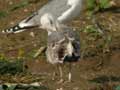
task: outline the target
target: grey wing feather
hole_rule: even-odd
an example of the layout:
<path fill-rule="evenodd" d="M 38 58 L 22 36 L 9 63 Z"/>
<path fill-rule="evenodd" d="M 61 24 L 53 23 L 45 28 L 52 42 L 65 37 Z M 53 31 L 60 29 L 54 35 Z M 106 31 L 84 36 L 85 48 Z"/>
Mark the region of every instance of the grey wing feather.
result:
<path fill-rule="evenodd" d="M 51 13 L 55 18 L 56 20 L 57 18 L 58 17 L 64 12 L 71 7 L 67 5 L 67 0 L 52 0 L 50 1 L 45 5 L 38 10 L 37 13 L 39 13 L 35 15 L 35 16 L 28 20 L 28 18 L 25 18 L 27 19 L 22 21 L 22 22 L 27 21 L 27 23 L 30 23 L 34 25 L 39 25 L 40 24 L 40 20 L 39 22 L 41 16 L 46 13 Z"/>
<path fill-rule="evenodd" d="M 40 18 L 43 14 L 47 13 L 51 13 L 54 17 L 55 15 L 55 19 L 56 19 L 64 12 L 68 9 L 70 8 L 67 4 L 67 0 L 50 0 L 47 4 L 42 7 L 37 11 L 35 12 L 31 15 L 24 19 L 16 25 L 12 27 L 11 27 L 8 29 L 2 30 L 3 33 L 14 33 L 23 31 L 30 27 L 39 26 L 40 24 Z"/>
<path fill-rule="evenodd" d="M 54 18 L 59 20 L 61 23 L 65 23 L 73 19 L 77 16 L 79 15 L 81 8 L 81 1 L 83 0 L 78 0 L 79 2 L 74 8 L 74 10 L 72 9 L 69 14 L 66 14 L 66 12 L 70 10 L 72 6 L 68 5 L 68 0 L 49 0 L 49 2 L 38 10 L 38 11 L 34 13 L 28 17 L 22 20 L 21 22 L 14 26 L 8 29 L 6 29 L 2 31 L 3 33 L 6 32 L 11 32 L 9 33 L 14 32 L 12 33 L 17 32 L 23 31 L 30 27 L 30 28 L 35 26 L 39 26 L 40 24 L 40 18 L 43 14 L 47 13 L 51 13 L 54 17 Z"/>

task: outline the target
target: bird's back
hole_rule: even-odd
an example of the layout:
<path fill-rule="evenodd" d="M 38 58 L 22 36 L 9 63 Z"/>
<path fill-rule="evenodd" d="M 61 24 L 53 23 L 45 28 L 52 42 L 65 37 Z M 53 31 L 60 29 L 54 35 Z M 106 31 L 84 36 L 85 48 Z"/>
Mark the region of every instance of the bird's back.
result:
<path fill-rule="evenodd" d="M 65 23 L 72 20 L 76 17 L 79 16 L 81 10 L 82 0 L 53 0 L 49 0 L 49 2 L 42 7 L 37 11 L 31 15 L 24 19 L 20 22 L 14 26 L 9 28 L 9 29 L 2 30 L 3 33 L 16 33 L 21 32 L 27 29 L 29 30 L 29 28 L 35 27 L 40 25 L 40 17 L 46 13 L 51 13 L 54 17 L 56 19 L 60 22 L 63 23 Z M 77 3 L 73 3 L 73 5 L 71 4 L 72 5 L 68 5 L 68 1 L 70 2 L 72 1 L 72 2 L 76 1 L 79 3 L 75 4 Z M 74 8 L 71 7 L 74 6 Z"/>
<path fill-rule="evenodd" d="M 40 17 L 46 13 L 52 13 L 52 14 L 55 18 L 56 19 L 64 12 L 68 9 L 70 8 L 67 4 L 67 0 L 53 0 L 49 2 L 37 11 L 38 13 L 38 15 L 37 15 L 28 21 L 30 23 L 32 23 L 36 25 L 36 24 L 39 25 L 40 24 L 39 19 Z"/>

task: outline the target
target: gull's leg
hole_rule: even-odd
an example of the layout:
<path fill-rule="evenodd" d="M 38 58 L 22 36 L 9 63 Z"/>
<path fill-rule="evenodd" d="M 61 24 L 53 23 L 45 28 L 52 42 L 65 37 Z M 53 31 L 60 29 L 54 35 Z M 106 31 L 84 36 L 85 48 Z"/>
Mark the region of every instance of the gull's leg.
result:
<path fill-rule="evenodd" d="M 63 82 L 63 74 L 62 65 L 59 65 L 58 69 L 59 68 L 60 77 L 60 81 Z"/>
<path fill-rule="evenodd" d="M 54 71 L 52 76 L 52 80 L 55 80 L 56 74 L 56 72 Z"/>
<path fill-rule="evenodd" d="M 55 80 L 56 79 L 57 71 L 56 73 L 57 68 L 55 64 L 53 67 L 54 70 L 52 76 L 52 80 Z"/>
<path fill-rule="evenodd" d="M 58 84 L 63 82 L 64 81 L 63 78 L 63 74 L 62 65 L 60 63 L 58 66 L 60 77 L 60 81 L 59 79 Z"/>
<path fill-rule="evenodd" d="M 68 65 L 68 70 L 69 68 L 68 73 L 68 80 L 64 82 L 65 83 L 63 84 L 68 83 L 72 81 L 72 71 L 71 73 L 72 69 L 72 64 L 70 62 Z"/>
<path fill-rule="evenodd" d="M 69 69 L 68 78 L 68 82 L 71 82 L 72 75 L 71 71 L 72 69 L 72 65 L 73 64 L 69 63 Z"/>

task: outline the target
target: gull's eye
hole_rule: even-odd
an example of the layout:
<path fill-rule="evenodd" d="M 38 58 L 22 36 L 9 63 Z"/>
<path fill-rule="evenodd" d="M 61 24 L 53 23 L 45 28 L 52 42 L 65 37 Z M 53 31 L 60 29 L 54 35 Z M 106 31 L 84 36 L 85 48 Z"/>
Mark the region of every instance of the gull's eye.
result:
<path fill-rule="evenodd" d="M 53 49 L 55 47 L 55 43 L 53 43 L 52 46 Z"/>
<path fill-rule="evenodd" d="M 50 18 L 50 24 L 53 25 L 53 22 Z"/>

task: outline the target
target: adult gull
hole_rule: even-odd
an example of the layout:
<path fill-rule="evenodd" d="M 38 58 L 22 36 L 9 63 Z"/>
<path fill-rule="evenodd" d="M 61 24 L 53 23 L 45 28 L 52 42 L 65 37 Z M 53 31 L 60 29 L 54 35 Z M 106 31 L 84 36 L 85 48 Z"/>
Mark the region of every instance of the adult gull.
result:
<path fill-rule="evenodd" d="M 43 14 L 47 13 L 51 13 L 54 17 L 56 19 L 61 23 L 65 23 L 72 20 L 76 17 L 79 16 L 81 9 L 82 4 L 82 0 L 49 0 L 47 4 L 46 4 L 37 11 L 35 12 L 30 16 L 26 18 L 16 25 L 8 29 L 2 30 L 3 33 L 17 33 L 28 29 L 29 28 L 35 27 L 40 25 L 41 23 L 40 24 L 39 19 Z"/>

